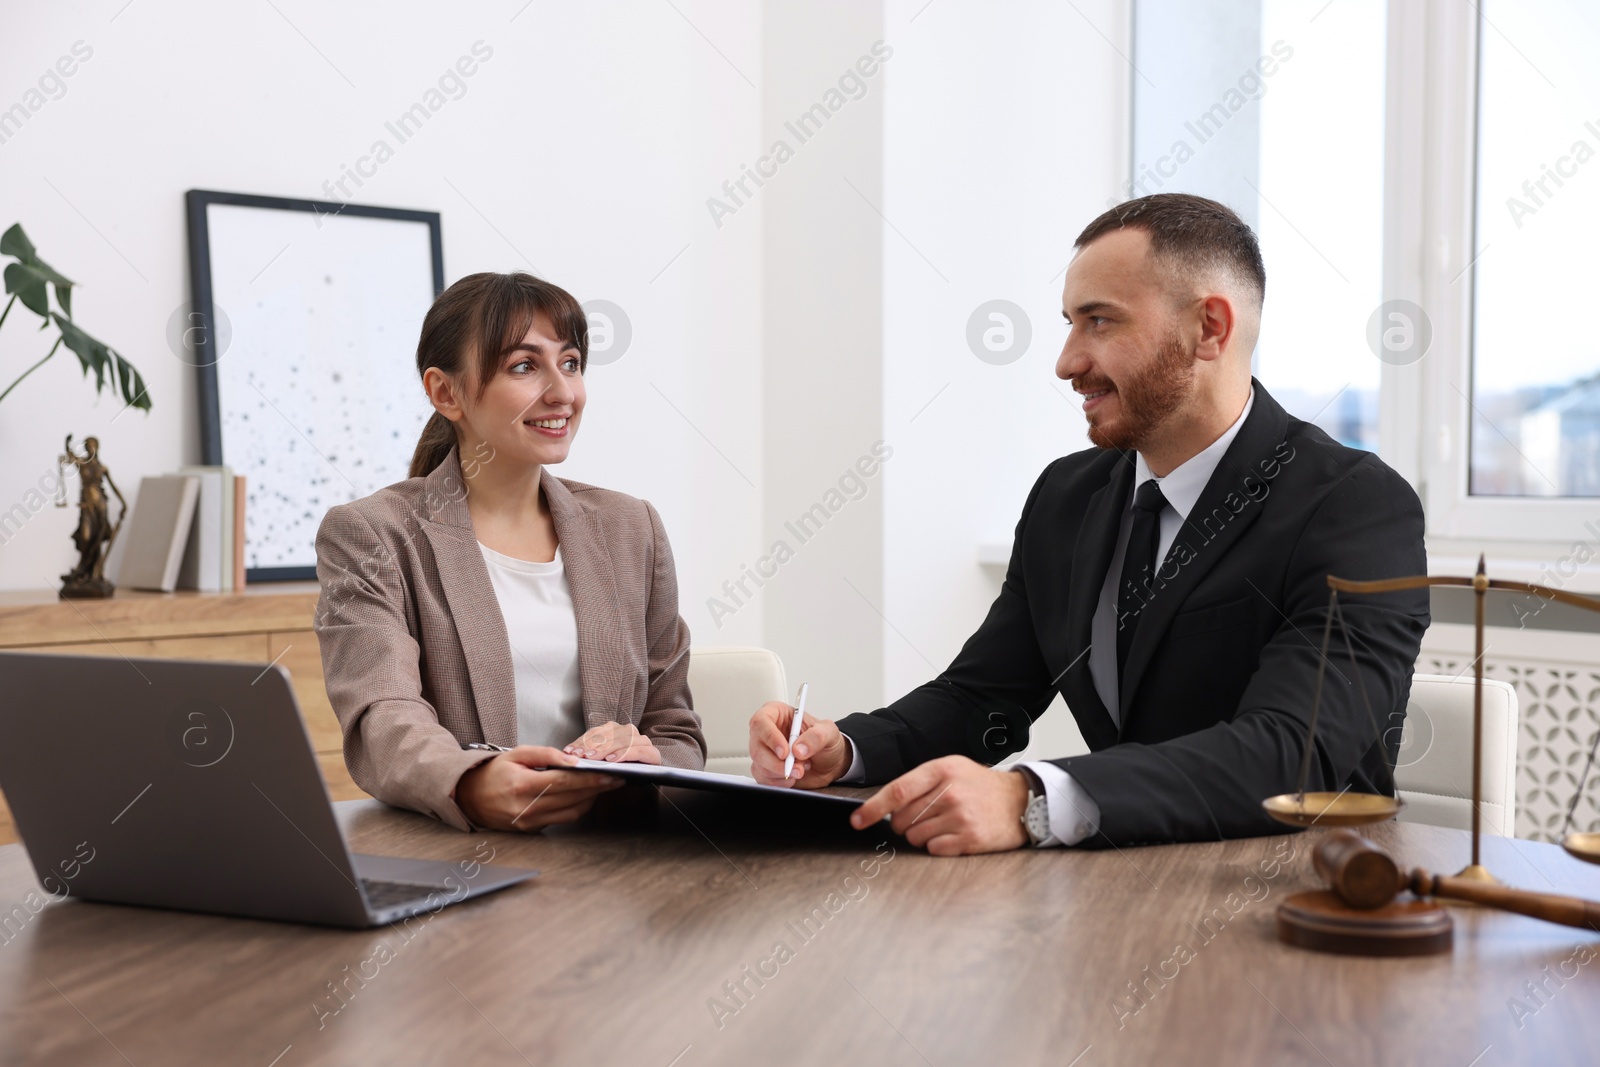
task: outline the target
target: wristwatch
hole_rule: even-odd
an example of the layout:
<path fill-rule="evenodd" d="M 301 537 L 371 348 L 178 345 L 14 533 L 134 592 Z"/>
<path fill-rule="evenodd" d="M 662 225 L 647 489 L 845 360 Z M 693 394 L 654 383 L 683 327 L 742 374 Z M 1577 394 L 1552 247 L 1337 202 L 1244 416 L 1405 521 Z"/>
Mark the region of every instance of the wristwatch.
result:
<path fill-rule="evenodd" d="M 1039 847 L 1051 839 L 1051 832 L 1047 800 L 1043 784 L 1035 773 L 1026 767 L 1017 767 L 1017 771 L 1022 774 L 1028 783 L 1028 800 L 1021 821 L 1032 847 Z"/>

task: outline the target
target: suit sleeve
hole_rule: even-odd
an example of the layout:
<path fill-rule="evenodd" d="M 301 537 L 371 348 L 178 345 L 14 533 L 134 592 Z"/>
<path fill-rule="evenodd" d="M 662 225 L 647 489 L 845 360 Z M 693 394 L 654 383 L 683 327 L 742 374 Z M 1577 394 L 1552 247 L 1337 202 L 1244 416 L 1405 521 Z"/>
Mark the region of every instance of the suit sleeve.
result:
<path fill-rule="evenodd" d="M 943 673 L 883 709 L 846 716 L 837 725 L 852 741 L 863 762 L 864 784 L 881 784 L 930 759 L 959 753 L 991 766 L 1026 747 L 1029 725 L 1043 713 L 1055 695 L 1048 667 L 1039 648 L 1029 604 L 1022 549 L 1025 532 L 1036 501 L 1055 464 L 1044 470 L 1029 494 L 1015 532 L 1014 545 L 1003 585 L 983 622 Z"/>
<path fill-rule="evenodd" d="M 706 746 L 699 717 L 693 710 L 687 679 L 690 657 L 690 631 L 679 612 L 674 558 L 659 515 L 653 507 L 645 502 L 653 539 L 653 565 L 646 616 L 648 692 L 639 728 L 660 751 L 664 765 L 698 770 L 705 766 Z"/>
<path fill-rule="evenodd" d="M 1308 521 L 1289 558 L 1280 611 L 1285 618 L 1264 648 L 1232 720 L 1154 745 L 1126 743 L 1094 753 L 1055 761 L 1093 797 L 1101 811 L 1100 833 L 1083 844 L 1104 846 L 1239 837 L 1285 832 L 1260 809 L 1262 799 L 1295 790 L 1309 723 L 1329 598 L 1327 575 L 1367 580 L 1425 573 L 1424 518 L 1416 493 L 1392 470 L 1368 456 L 1331 490 Z M 1372 595 L 1340 594 L 1340 607 L 1357 660 L 1353 671 L 1336 623 L 1330 645 L 1307 791 L 1337 791 L 1351 785 L 1362 765 L 1380 767 L 1378 788 L 1393 790 L 1387 753 L 1369 717 L 1362 689 L 1379 719 L 1404 702 L 1429 615 L 1427 589 Z"/>
<path fill-rule="evenodd" d="M 360 512 L 346 504 L 331 508 L 320 525 L 316 540 L 320 594 L 314 625 L 320 648 L 327 692 L 342 729 L 344 758 L 354 783 L 381 801 L 436 817 L 463 831 L 474 829 L 453 798 L 457 782 L 465 771 L 493 757 L 489 753 L 463 750 L 458 740 L 439 722 L 436 710 L 422 695 L 419 644 L 407 624 L 406 594 L 395 556 Z"/>

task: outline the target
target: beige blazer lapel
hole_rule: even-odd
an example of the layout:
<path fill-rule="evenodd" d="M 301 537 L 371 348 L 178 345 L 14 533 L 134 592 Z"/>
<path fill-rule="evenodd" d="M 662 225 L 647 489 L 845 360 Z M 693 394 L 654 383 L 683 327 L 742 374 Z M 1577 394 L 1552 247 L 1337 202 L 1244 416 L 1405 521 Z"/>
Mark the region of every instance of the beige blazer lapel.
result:
<path fill-rule="evenodd" d="M 614 575 L 601 527 L 561 480 L 544 469 L 541 482 L 554 522 L 576 616 L 583 711 L 588 728 L 609 721 L 632 721 L 632 709 L 623 707 L 622 683 L 630 670 L 630 649 L 622 629 Z"/>
<path fill-rule="evenodd" d="M 455 449 L 426 479 L 425 513 L 416 516 L 431 545 L 437 565 L 437 578 L 444 591 L 468 668 L 475 707 L 485 742 L 509 747 L 518 743 L 514 677 L 508 633 L 472 526 L 458 454 Z"/>

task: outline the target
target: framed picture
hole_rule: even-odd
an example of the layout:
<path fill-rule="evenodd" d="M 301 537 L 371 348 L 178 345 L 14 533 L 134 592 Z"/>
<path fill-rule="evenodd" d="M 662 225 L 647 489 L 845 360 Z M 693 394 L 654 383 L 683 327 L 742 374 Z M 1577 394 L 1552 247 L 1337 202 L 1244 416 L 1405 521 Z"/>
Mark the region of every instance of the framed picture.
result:
<path fill-rule="evenodd" d="M 416 376 L 415 354 L 422 318 L 444 287 L 440 214 L 433 212 L 190 189 L 186 198 L 193 305 L 185 311 L 185 345 L 197 366 L 203 463 L 227 465 L 246 478 L 246 581 L 315 579 L 315 533 L 327 509 L 406 478 L 414 445 L 431 410 Z"/>

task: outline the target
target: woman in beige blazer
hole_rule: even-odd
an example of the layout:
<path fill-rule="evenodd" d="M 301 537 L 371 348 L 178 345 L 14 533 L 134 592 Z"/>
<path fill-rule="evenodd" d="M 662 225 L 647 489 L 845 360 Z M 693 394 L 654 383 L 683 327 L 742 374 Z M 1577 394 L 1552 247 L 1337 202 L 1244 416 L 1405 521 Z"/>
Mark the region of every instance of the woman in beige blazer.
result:
<path fill-rule="evenodd" d="M 345 761 L 356 784 L 383 801 L 429 814 L 459 828 L 532 829 L 576 819 L 619 780 L 590 772 L 557 770 L 580 756 L 700 768 L 706 748 L 688 690 L 689 632 L 678 612 L 673 557 L 659 517 L 650 504 L 627 495 L 554 477 L 548 467 L 566 459 L 586 404 L 587 317 L 572 296 L 521 272 L 465 276 L 437 299 L 424 320 L 416 359 L 423 386 L 434 408 L 414 455 L 409 479 L 327 512 L 316 539 L 321 592 L 315 621 L 330 700 L 343 728 Z"/>

